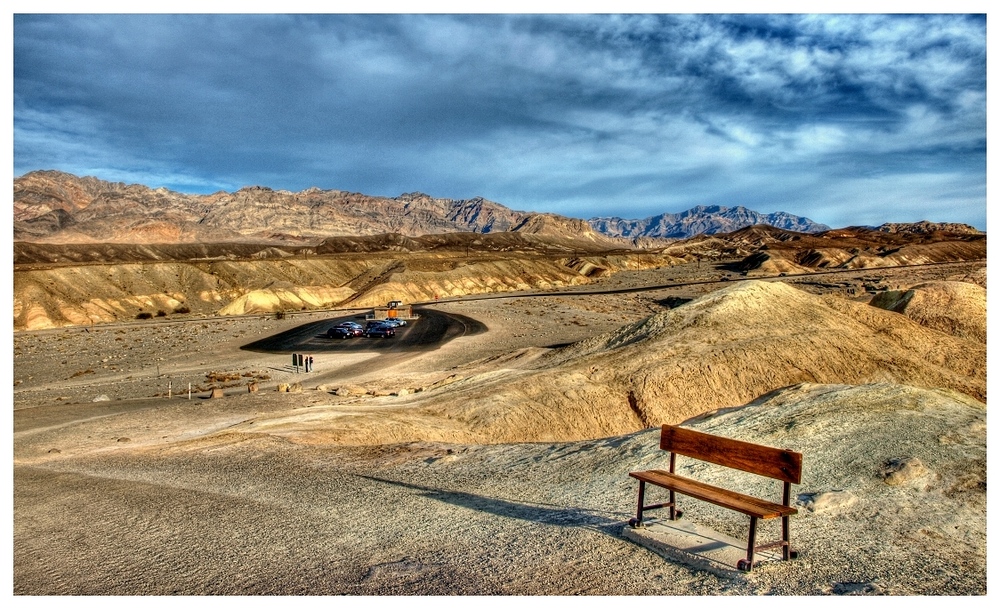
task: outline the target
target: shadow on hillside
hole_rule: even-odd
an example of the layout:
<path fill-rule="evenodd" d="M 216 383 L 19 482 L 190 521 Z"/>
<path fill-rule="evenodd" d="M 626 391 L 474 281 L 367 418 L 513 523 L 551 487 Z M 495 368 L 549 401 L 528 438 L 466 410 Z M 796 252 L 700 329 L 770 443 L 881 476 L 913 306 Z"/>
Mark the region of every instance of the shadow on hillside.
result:
<path fill-rule="evenodd" d="M 452 491 L 370 476 L 358 475 L 366 479 L 416 491 L 426 497 L 457 506 L 499 516 L 558 526 L 589 529 L 616 538 L 621 538 L 620 532 L 627 519 L 627 515 L 621 515 L 611 511 L 526 502 L 519 502 L 458 491 Z"/>
<path fill-rule="evenodd" d="M 744 268 L 744 259 L 739 260 L 715 264 L 714 268 L 721 271 L 725 271 L 733 273 L 740 273 L 747 269 Z"/>
<path fill-rule="evenodd" d="M 656 303 L 666 308 L 671 309 L 676 308 L 693 300 L 693 298 L 689 298 L 674 296 L 668 296 L 666 298 L 655 300 Z"/>

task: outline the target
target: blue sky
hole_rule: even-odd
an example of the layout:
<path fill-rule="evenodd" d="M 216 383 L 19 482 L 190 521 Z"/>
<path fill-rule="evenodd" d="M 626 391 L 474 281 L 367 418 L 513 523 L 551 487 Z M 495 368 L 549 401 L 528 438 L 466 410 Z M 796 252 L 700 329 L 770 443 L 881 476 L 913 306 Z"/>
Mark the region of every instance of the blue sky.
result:
<path fill-rule="evenodd" d="M 641 218 L 702 205 L 745 206 L 762 212 L 785 211 L 833 226 L 926 220 L 962 222 L 986 229 L 986 19 L 985 15 L 593 14 L 344 14 L 340 15 L 224 14 L 15 14 L 13 21 L 13 175 L 43 168 L 194 193 L 207 193 L 255 184 L 296 191 L 314 186 L 388 196 L 417 191 L 454 200 L 481 196 L 519 210 L 547 211 L 580 218 L 611 216 Z"/>

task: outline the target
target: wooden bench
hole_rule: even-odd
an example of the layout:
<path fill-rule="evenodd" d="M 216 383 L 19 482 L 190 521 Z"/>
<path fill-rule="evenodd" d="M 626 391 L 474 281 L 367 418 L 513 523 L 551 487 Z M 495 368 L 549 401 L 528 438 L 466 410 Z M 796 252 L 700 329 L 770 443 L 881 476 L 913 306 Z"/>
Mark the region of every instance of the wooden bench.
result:
<path fill-rule="evenodd" d="M 668 507 L 670 520 L 681 518 L 682 512 L 677 509 L 675 493 L 680 493 L 746 514 L 750 517 L 747 556 L 736 564 L 739 570 L 751 572 L 756 551 L 781 546 L 783 560 L 795 558 L 798 554 L 791 550 L 789 521 L 791 516 L 797 513 L 797 509 L 790 506 L 791 484 L 799 484 L 801 479 L 802 459 L 801 453 L 726 438 L 675 426 L 662 425 L 660 449 L 670 451 L 669 471 L 657 470 L 630 472 L 630 476 L 639 480 L 637 517 L 629 520 L 629 525 L 634 528 L 643 526 L 643 512 Z M 781 504 L 704 483 L 675 474 L 677 454 L 775 479 L 783 483 Z M 779 541 L 756 546 L 758 519 L 778 518 L 782 520 L 782 535 Z M 644 506 L 644 497 L 647 483 L 667 489 L 669 493 L 669 502 Z"/>

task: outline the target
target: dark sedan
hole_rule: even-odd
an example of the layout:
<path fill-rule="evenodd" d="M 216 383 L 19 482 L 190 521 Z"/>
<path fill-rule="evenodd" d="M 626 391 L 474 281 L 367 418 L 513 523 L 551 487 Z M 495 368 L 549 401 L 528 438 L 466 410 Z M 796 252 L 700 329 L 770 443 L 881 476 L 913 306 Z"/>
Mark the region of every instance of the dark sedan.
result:
<path fill-rule="evenodd" d="M 369 337 L 374 337 L 389 338 L 395 336 L 395 329 L 386 325 L 373 325 L 367 329 L 365 333 Z"/>
<path fill-rule="evenodd" d="M 354 329 L 343 326 L 335 326 L 327 330 L 327 337 L 331 339 L 339 338 L 344 339 L 351 338 L 357 335 Z"/>

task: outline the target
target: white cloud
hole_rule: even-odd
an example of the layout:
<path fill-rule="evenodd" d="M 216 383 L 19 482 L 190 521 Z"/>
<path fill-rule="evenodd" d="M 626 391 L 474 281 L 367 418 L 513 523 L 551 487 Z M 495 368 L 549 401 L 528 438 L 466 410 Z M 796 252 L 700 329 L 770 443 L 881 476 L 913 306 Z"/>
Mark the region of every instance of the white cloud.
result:
<path fill-rule="evenodd" d="M 574 215 L 612 215 L 615 209 L 677 211 L 699 203 L 773 205 L 793 213 L 846 207 L 875 191 L 902 208 L 906 199 L 891 193 L 911 193 L 913 210 L 929 199 L 985 207 L 985 44 L 985 22 L 960 15 L 424 15 L 145 16 L 142 28 L 121 27 L 115 16 L 44 16 L 17 24 L 15 46 L 15 171 L 52 167 L 100 170 L 111 176 L 144 176 L 150 183 L 191 184 L 203 189 L 235 181 L 295 189 L 313 185 L 387 195 L 413 190 L 457 198 L 482 194 L 505 204 L 530 203 L 533 209 L 574 210 Z"/>

